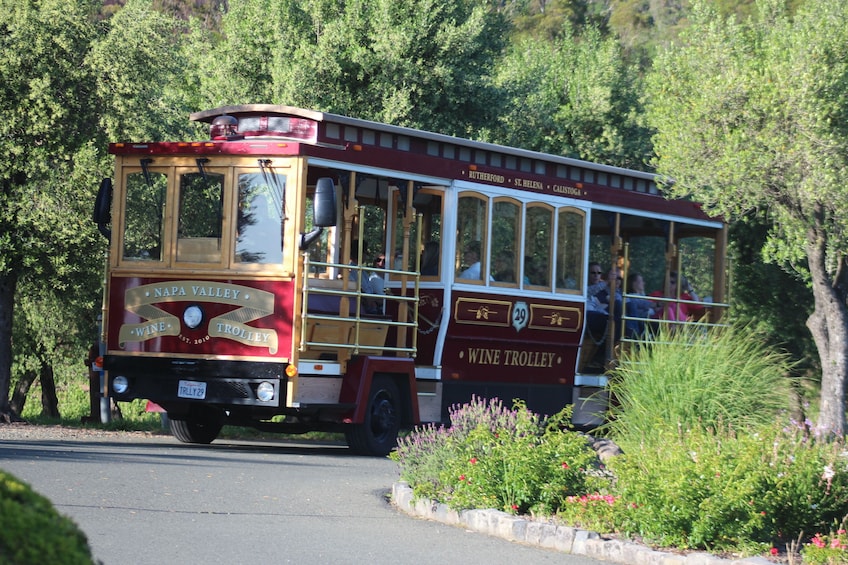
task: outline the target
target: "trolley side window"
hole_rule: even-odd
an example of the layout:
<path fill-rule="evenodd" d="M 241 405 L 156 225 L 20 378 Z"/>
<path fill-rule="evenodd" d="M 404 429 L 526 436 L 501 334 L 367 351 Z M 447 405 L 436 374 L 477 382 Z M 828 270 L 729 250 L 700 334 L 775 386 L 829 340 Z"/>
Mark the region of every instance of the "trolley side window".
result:
<path fill-rule="evenodd" d="M 180 175 L 178 223 L 177 262 L 221 263 L 221 243 L 223 212 L 223 187 L 224 175 L 210 172 L 199 173 L 193 172 Z"/>
<path fill-rule="evenodd" d="M 488 269 L 485 263 L 486 258 L 488 221 L 487 215 L 488 201 L 485 196 L 467 193 L 459 197 L 457 213 L 458 223 L 456 267 L 457 271 L 457 278 L 471 281 L 482 282 L 483 273 L 487 273 Z"/>
<path fill-rule="evenodd" d="M 526 227 L 524 245 L 524 281 L 526 285 L 551 289 L 551 263 L 553 239 L 553 210 L 550 206 L 542 204 L 528 204 L 526 212 Z"/>
<path fill-rule="evenodd" d="M 521 233 L 521 204 L 513 199 L 503 198 L 497 198 L 493 204 L 492 233 L 492 278 L 495 284 L 507 286 L 517 286 L 518 280 L 518 264 L 519 257 L 516 253 Z"/>
<path fill-rule="evenodd" d="M 584 228 L 586 215 L 582 211 L 572 208 L 562 208 L 558 214 L 558 238 L 557 243 L 556 284 L 558 292 L 582 292 L 584 278 L 583 269 L 583 256 L 585 232 Z"/>
<path fill-rule="evenodd" d="M 122 256 L 124 260 L 137 261 L 161 261 L 164 232 L 164 212 L 168 177 L 165 173 L 150 172 L 146 176 L 141 171 L 130 173 L 126 176 L 126 191 Z"/>
<path fill-rule="evenodd" d="M 442 204 L 443 200 L 441 192 L 425 190 L 420 190 L 415 196 L 413 205 L 417 213 L 422 215 L 422 223 L 421 276 L 438 278 L 440 274 L 440 269 L 442 253 Z M 417 227 L 413 224 L 413 228 Z"/>

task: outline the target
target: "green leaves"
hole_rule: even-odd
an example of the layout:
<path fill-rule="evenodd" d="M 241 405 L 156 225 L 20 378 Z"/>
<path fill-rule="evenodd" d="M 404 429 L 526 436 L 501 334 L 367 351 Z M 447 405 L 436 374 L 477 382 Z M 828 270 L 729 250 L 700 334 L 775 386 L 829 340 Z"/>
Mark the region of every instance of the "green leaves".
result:
<path fill-rule="evenodd" d="M 223 22 L 226 41 L 216 44 L 203 61 L 202 87 L 209 104 L 261 101 L 300 106 L 447 133 L 466 134 L 470 125 L 480 127 L 492 119 L 494 94 L 486 78 L 505 41 L 506 24 L 503 16 L 468 1 L 438 2 L 433 0 L 354 2 L 343 3 L 335 1 L 306 3 L 289 0 L 281 2 L 232 2 Z"/>
<path fill-rule="evenodd" d="M 555 42 L 544 39 L 525 39 L 513 44 L 495 71 L 495 86 L 504 92 L 506 103 L 497 124 L 489 128 L 488 136 L 496 142 L 617 165 L 642 168 L 648 156 L 648 133 L 639 120 L 638 82 L 635 75 L 625 66 L 619 45 L 612 39 L 603 39 L 597 30 L 588 27 L 580 36 L 567 27 Z"/>

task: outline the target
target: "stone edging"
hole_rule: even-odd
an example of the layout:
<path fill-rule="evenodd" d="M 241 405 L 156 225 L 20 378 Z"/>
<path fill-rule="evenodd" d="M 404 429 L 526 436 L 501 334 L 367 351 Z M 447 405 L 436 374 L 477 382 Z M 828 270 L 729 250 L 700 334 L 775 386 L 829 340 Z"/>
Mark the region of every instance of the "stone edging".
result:
<path fill-rule="evenodd" d="M 596 532 L 531 520 L 492 509 L 455 511 L 442 504 L 423 499 L 415 499 L 411 488 L 404 482 L 398 482 L 392 486 L 392 504 L 405 513 L 513 541 L 571 554 L 628 565 L 775 565 L 770 560 L 760 556 L 734 560 L 728 560 L 703 552 L 680 554 L 660 552 L 634 542 L 603 538 Z"/>

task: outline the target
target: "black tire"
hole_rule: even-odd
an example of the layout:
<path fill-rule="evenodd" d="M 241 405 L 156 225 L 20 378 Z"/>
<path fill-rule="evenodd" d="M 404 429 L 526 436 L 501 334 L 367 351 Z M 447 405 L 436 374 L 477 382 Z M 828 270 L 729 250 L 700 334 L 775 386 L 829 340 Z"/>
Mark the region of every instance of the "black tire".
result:
<path fill-rule="evenodd" d="M 217 438 L 223 426 L 223 419 L 220 411 L 210 408 L 200 410 L 195 410 L 185 415 L 174 415 L 168 414 L 169 427 L 173 436 L 183 443 L 208 444 Z"/>
<path fill-rule="evenodd" d="M 400 395 L 397 385 L 391 378 L 384 376 L 378 376 L 373 379 L 368 398 L 368 403 L 363 423 L 350 425 L 345 434 L 347 442 L 351 449 L 360 454 L 372 456 L 386 456 L 396 447 L 401 418 L 401 402 Z"/>

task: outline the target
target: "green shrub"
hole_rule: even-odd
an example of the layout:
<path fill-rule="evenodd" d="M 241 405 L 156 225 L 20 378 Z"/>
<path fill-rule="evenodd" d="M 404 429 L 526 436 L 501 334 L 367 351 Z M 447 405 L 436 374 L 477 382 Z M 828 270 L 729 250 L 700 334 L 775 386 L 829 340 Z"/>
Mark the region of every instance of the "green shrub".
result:
<path fill-rule="evenodd" d="M 618 524 L 620 529 L 636 532 L 660 545 L 687 548 L 761 550 L 796 539 L 805 532 L 825 531 L 828 526 L 848 513 L 848 461 L 843 443 L 813 436 L 806 427 L 772 425 L 736 434 L 730 428 L 706 429 L 701 426 L 679 431 L 665 428 L 655 437 L 663 442 L 644 449 L 632 449 L 609 463 L 616 478 L 615 493 L 627 502 Z"/>
<path fill-rule="evenodd" d="M 570 410 L 566 410 L 548 419 L 542 419 L 518 402 L 512 410 L 505 409 L 498 399 L 487 401 L 475 398 L 468 404 L 450 408 L 451 427 L 424 426 L 399 441 L 398 450 L 391 455 L 399 464 L 402 478 L 409 483 L 415 495 L 445 503 L 455 509 L 480 508 L 494 508 L 514 513 L 535 512 L 551 514 L 557 511 L 569 496 L 585 494 L 606 486 L 609 480 L 596 468 L 597 458 L 584 437 L 574 432 L 563 429 L 570 418 Z"/>
<path fill-rule="evenodd" d="M 91 552 L 85 536 L 70 519 L 57 513 L 48 499 L 34 492 L 26 485 L 7 473 L 0 471 L 0 563 L 12 565 L 40 565 L 46 563 L 61 565 L 89 564 L 93 562 Z"/>

